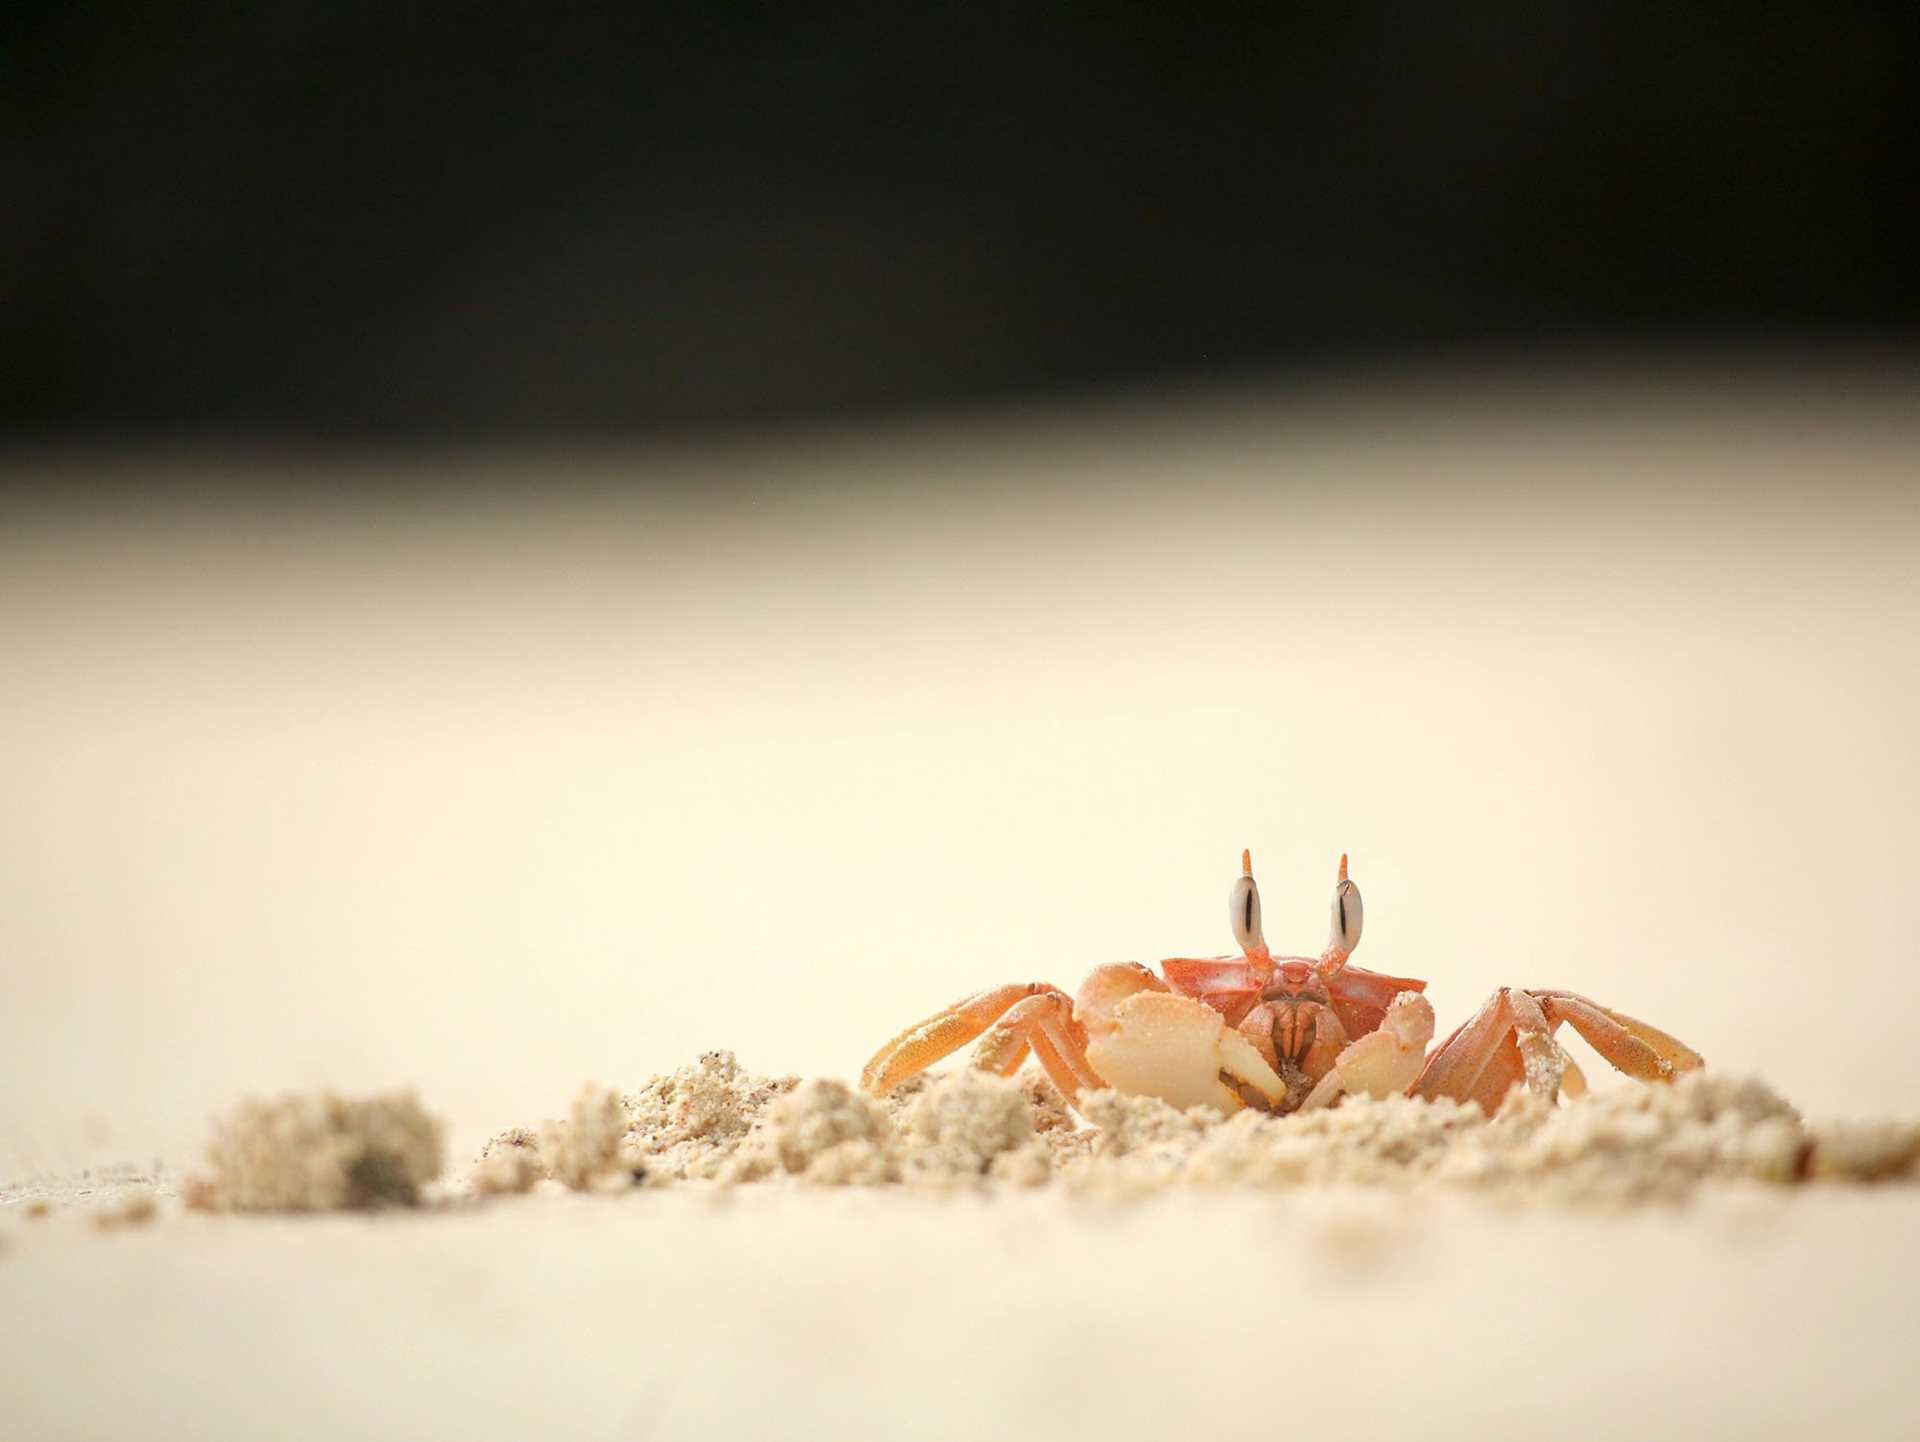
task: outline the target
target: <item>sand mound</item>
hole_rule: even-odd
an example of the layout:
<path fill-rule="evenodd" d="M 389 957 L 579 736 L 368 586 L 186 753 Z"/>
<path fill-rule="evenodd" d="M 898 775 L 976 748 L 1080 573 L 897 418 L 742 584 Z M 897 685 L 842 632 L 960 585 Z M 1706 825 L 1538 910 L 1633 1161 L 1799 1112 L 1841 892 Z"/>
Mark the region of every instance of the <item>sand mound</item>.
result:
<path fill-rule="evenodd" d="M 208 1154 L 209 1173 L 188 1183 L 189 1205 L 212 1210 L 253 1211 L 319 1211 L 417 1204 L 422 1186 L 439 1175 L 444 1163 L 444 1124 L 427 1113 L 410 1092 L 350 1098 L 328 1093 L 288 1094 L 271 1101 L 250 1099 L 216 1123 Z"/>
<path fill-rule="evenodd" d="M 1760 1083 L 1694 1073 L 1666 1086 L 1619 1087 L 1559 1106 L 1520 1090 L 1491 1122 L 1473 1105 L 1407 1099 L 1351 1099 L 1336 1109 L 1276 1118 L 1247 1111 L 1221 1122 L 1203 1109 L 1180 1113 L 1149 1099 L 1102 1094 L 1087 1099 L 1088 1117 L 1101 1127 L 1086 1165 L 1066 1171 L 1068 1184 L 1101 1191 L 1137 1193 L 1175 1185 L 1274 1188 L 1338 1185 L 1410 1189 L 1423 1186 L 1491 1189 L 1577 1203 L 1682 1197 L 1702 1182 L 1746 1180 L 1789 1184 L 1805 1177 L 1816 1140 L 1791 1107 Z"/>
<path fill-rule="evenodd" d="M 588 1085 L 561 1120 L 497 1135 L 467 1175 L 479 1196 L 526 1192 L 547 1178 L 584 1192 L 690 1183 L 893 1186 L 940 1190 L 1056 1185 L 1076 1194 L 1135 1198 L 1177 1187 L 1271 1191 L 1323 1186 L 1470 1190 L 1549 1202 L 1608 1205 L 1681 1200 L 1705 1184 L 1920 1179 L 1920 1121 L 1811 1124 L 1764 1083 L 1698 1071 L 1667 1085 L 1613 1087 L 1558 1106 L 1518 1089 L 1492 1120 L 1473 1104 L 1354 1098 L 1333 1109 L 1277 1117 L 1249 1110 L 1230 1116 L 1107 1091 L 1081 1095 L 1077 1116 L 1038 1073 L 1010 1080 L 967 1069 L 917 1080 L 876 1101 L 837 1081 L 755 1076 L 718 1050 L 627 1095 Z M 442 1168 L 443 1128 L 409 1093 L 354 1099 L 323 1093 L 247 1102 L 216 1125 L 207 1175 L 189 1184 L 189 1204 L 234 1211 L 313 1211 L 413 1203 Z"/>
<path fill-rule="evenodd" d="M 515 1128 L 492 1139 L 483 1150 L 468 1178 L 471 1188 L 480 1195 L 516 1194 L 527 1192 L 539 1181 L 549 1176 L 548 1166 L 542 1155 L 540 1137 L 527 1129 Z"/>
<path fill-rule="evenodd" d="M 622 1146 L 627 1133 L 628 1117 L 618 1093 L 588 1083 L 574 1103 L 566 1122 L 548 1122 L 542 1131 L 539 1150 L 548 1175 L 574 1190 L 594 1190 L 641 1175 L 639 1168 L 622 1161 Z"/>
<path fill-rule="evenodd" d="M 758 1077 L 743 1071 L 730 1053 L 716 1052 L 621 1099 L 589 1092 L 568 1124 L 550 1124 L 542 1145 L 548 1164 L 563 1181 L 624 1167 L 656 1186 L 694 1180 L 722 1184 L 905 1185 L 938 1190 L 998 1184 L 1063 1187 L 1077 1193 L 1126 1198 L 1182 1187 L 1271 1190 L 1319 1186 L 1476 1190 L 1572 1204 L 1617 1205 L 1684 1198 L 1704 1184 L 1738 1181 L 1790 1186 L 1811 1179 L 1869 1180 L 1920 1176 L 1920 1123 L 1856 1123 L 1816 1128 L 1761 1082 L 1696 1072 L 1669 1085 L 1616 1087 L 1556 1106 L 1519 1090 L 1492 1120 L 1470 1103 L 1351 1099 L 1336 1109 L 1276 1117 L 1247 1110 L 1229 1118 L 1203 1107 L 1180 1112 L 1156 1100 L 1101 1091 L 1081 1096 L 1079 1122 L 1048 1082 L 1036 1075 L 1010 1081 L 971 1070 L 918 1079 L 878 1102 L 837 1081 Z M 577 1155 L 592 1162 L 566 1174 L 557 1159 Z"/>
<path fill-rule="evenodd" d="M 705 1053 L 692 1065 L 652 1079 L 639 1092 L 621 1099 L 627 1117 L 626 1154 L 643 1165 L 649 1182 L 656 1185 L 678 1180 L 715 1179 L 773 1102 L 798 1087 L 798 1077 L 766 1078 L 744 1073 L 730 1051 Z"/>
<path fill-rule="evenodd" d="M 836 1080 L 810 1080 L 772 1101 L 762 1123 L 748 1132 L 718 1174 L 728 1182 L 748 1182 L 786 1176 L 824 1185 L 877 1184 L 900 1180 L 895 1131 L 883 1106 Z"/>
<path fill-rule="evenodd" d="M 611 1175 L 638 1177 L 653 1186 L 693 1181 L 733 1185 L 779 1181 L 824 1185 L 906 1184 L 938 1188 L 988 1178 L 1032 1185 L 1051 1179 L 1057 1156 L 1083 1149 L 1070 1112 L 1045 1078 L 1013 1082 L 968 1071 L 902 1088 L 881 1103 L 839 1081 L 760 1077 L 743 1071 L 730 1053 L 714 1052 L 624 1098 L 589 1087 L 565 1122 L 548 1122 L 539 1136 L 536 1161 L 528 1160 L 530 1132 L 507 1132 L 490 1143 L 470 1178 L 475 1192 L 522 1191 L 547 1174 L 580 1190 L 606 1186 Z"/>

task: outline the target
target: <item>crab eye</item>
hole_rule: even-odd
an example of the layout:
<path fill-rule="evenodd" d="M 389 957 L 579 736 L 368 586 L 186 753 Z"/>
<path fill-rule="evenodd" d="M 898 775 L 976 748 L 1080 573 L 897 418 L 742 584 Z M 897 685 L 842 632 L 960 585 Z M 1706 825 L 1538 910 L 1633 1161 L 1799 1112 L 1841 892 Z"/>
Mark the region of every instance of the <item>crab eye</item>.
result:
<path fill-rule="evenodd" d="M 1360 891 L 1355 883 L 1343 877 L 1337 884 L 1332 906 L 1332 945 L 1349 954 L 1356 949 L 1361 937 L 1363 921 L 1363 905 Z"/>
<path fill-rule="evenodd" d="M 1243 950 L 1254 951 L 1264 946 L 1261 924 L 1261 907 L 1257 886 L 1250 875 L 1244 875 L 1236 879 L 1230 895 L 1230 918 L 1235 938 Z"/>

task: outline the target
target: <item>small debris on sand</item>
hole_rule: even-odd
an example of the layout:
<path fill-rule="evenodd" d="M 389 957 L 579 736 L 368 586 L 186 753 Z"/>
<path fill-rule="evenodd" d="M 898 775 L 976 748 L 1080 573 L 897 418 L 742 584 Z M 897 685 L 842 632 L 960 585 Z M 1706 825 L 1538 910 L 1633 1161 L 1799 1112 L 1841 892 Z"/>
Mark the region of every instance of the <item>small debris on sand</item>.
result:
<path fill-rule="evenodd" d="M 1075 1194 L 1137 1198 L 1173 1188 L 1280 1190 L 1314 1186 L 1472 1190 L 1562 1204 L 1612 1206 L 1683 1200 L 1704 1184 L 1920 1178 L 1920 1121 L 1809 1126 L 1789 1104 L 1761 1082 L 1700 1072 L 1666 1085 L 1619 1086 L 1555 1105 L 1518 1088 L 1492 1120 L 1474 1104 L 1352 1097 L 1336 1108 L 1280 1117 L 1249 1110 L 1227 1117 L 1205 1107 L 1179 1111 L 1155 1099 L 1093 1091 L 1079 1097 L 1079 1120 L 1045 1078 L 1032 1073 L 1012 1081 L 971 1069 L 916 1079 L 877 1101 L 839 1081 L 755 1077 L 726 1052 L 713 1052 L 621 1099 L 591 1088 L 577 1105 L 564 1151 L 547 1135 L 544 1160 L 561 1181 L 624 1167 L 644 1172 L 648 1186 L 680 1183 L 905 1186 L 931 1190 L 1056 1184 Z M 513 1151 L 498 1140 L 473 1177 L 476 1191 L 525 1189 L 481 1181 L 493 1158 Z M 592 1166 L 561 1161 L 579 1152 Z"/>
<path fill-rule="evenodd" d="M 126 1196 L 114 1206 L 95 1214 L 93 1224 L 97 1230 L 109 1231 L 149 1224 L 157 1217 L 159 1209 L 155 1197 L 149 1192 L 135 1192 Z"/>
<path fill-rule="evenodd" d="M 1840 1122 L 1817 1125 L 1812 1129 L 1812 1149 L 1806 1161 L 1812 1177 L 1863 1180 L 1877 1180 L 1920 1176 L 1920 1121 L 1879 1120 L 1862 1122 Z"/>
<path fill-rule="evenodd" d="M 522 1194 L 529 1191 L 540 1181 L 548 1177 L 548 1170 L 542 1155 L 539 1137 L 527 1129 L 516 1128 L 492 1138 L 481 1153 L 468 1177 L 474 1192 L 480 1195 Z"/>
<path fill-rule="evenodd" d="M 217 1123 L 208 1154 L 209 1174 L 191 1180 L 185 1192 L 190 1208 L 219 1211 L 324 1211 L 418 1204 L 421 1186 L 439 1176 L 444 1162 L 444 1123 L 426 1112 L 411 1092 L 352 1098 L 323 1092 L 287 1094 L 273 1100 L 249 1099 Z"/>

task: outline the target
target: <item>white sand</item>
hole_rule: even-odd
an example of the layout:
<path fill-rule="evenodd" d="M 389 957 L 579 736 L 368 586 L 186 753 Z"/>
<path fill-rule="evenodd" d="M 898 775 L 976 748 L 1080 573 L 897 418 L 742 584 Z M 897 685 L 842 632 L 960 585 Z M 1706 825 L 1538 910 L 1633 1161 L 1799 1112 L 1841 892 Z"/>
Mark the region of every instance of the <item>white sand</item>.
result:
<path fill-rule="evenodd" d="M 1274 1200 L 1185 1195 L 1160 1205 L 1113 1208 L 1027 1191 L 984 1202 L 838 1190 L 733 1192 L 724 1200 L 649 1190 L 619 1198 L 535 1195 L 462 1215 L 256 1220 L 189 1216 L 103 1236 L 70 1218 L 4 1225 L 15 1252 L 0 1267 L 0 1417 L 10 1438 L 70 1438 L 985 1437 L 1046 1434 L 1145 1439 L 1274 1427 L 1296 1436 L 1509 1436 L 1528 1422 L 1557 1437 L 1910 1437 L 1920 1212 L 1911 1192 L 1734 1193 L 1683 1213 L 1577 1216 L 1322 1192 Z"/>
<path fill-rule="evenodd" d="M 1474 1109 L 1394 1099 L 1282 1119 L 1243 1114 L 1232 1122 L 1102 1093 L 1084 1108 L 1104 1129 L 1066 1133 L 1046 1087 L 956 1073 L 884 1107 L 829 1081 L 773 1088 L 711 1056 L 627 1100 L 590 1087 L 534 1147 L 521 1132 L 413 1210 L 305 1215 L 183 1212 L 169 1180 L 122 1173 L 0 1191 L 0 1356 L 0 1418 L 28 1438 L 930 1436 L 1085 1435 L 1151 1439 L 1278 1412 L 1291 1432 L 1479 1438 L 1533 1422 L 1559 1438 L 1609 1438 L 1644 1431 L 1706 1437 L 1911 1435 L 1920 1186 L 1810 1179 L 1806 1170 L 1913 1165 L 1915 1128 L 1882 1128 L 1872 1146 L 1808 1130 L 1766 1089 L 1700 1073 L 1672 1086 L 1616 1088 L 1554 1110 L 1518 1099 L 1492 1124 Z M 292 1100 L 229 1118 L 211 1159 L 225 1205 L 312 1206 L 342 1201 L 353 1148 L 413 1141 L 393 1107 Z M 473 1196 L 465 1182 L 538 1152 L 555 1174 L 524 1195 Z M 363 1113 L 380 1125 L 314 1128 L 315 1116 Z"/>

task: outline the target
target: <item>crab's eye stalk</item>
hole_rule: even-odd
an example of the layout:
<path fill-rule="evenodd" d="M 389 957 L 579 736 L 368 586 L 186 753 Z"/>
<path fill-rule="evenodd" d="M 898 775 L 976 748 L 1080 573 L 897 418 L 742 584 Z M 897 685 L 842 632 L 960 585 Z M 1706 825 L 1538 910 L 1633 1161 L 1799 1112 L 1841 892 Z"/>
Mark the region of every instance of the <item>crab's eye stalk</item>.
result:
<path fill-rule="evenodd" d="M 1265 949 L 1261 926 L 1261 907 L 1257 886 L 1250 874 L 1244 874 L 1234 882 L 1229 901 L 1230 919 L 1236 941 L 1245 952 L 1254 953 Z"/>
<path fill-rule="evenodd" d="M 1343 875 L 1336 886 L 1331 909 L 1331 948 L 1348 955 L 1357 948 L 1361 937 L 1363 921 L 1363 905 L 1359 887 Z"/>

